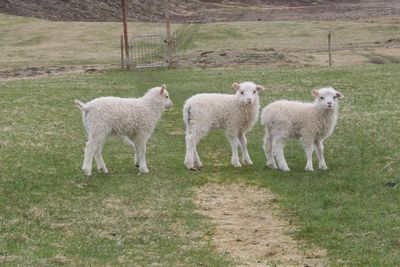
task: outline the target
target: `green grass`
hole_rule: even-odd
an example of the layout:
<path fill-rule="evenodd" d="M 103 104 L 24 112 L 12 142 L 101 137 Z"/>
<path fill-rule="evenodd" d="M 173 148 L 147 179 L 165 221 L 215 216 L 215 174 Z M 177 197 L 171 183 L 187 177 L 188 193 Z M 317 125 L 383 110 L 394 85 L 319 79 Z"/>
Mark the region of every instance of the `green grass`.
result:
<path fill-rule="evenodd" d="M 0 264 L 7 266 L 36 266 L 65 264 L 71 266 L 231 266 L 233 262 L 227 255 L 217 255 L 212 244 L 213 225 L 197 212 L 192 200 L 194 188 L 209 182 L 223 183 L 240 182 L 269 188 L 278 194 L 283 217 L 291 220 L 298 229 L 292 234 L 297 238 L 327 250 L 331 266 L 400 266 L 399 187 L 385 187 L 387 181 L 400 182 L 400 145 L 398 95 L 400 66 L 388 64 L 343 68 L 192 70 L 109 71 L 91 75 L 74 75 L 53 77 L 44 79 L 0 82 L 0 224 Z M 341 103 L 341 115 L 335 134 L 325 142 L 328 171 L 304 172 L 305 158 L 301 145 L 294 141 L 289 143 L 286 150 L 287 161 L 292 171 L 288 173 L 264 169 L 265 159 L 261 148 L 263 131 L 258 124 L 249 135 L 249 150 L 255 166 L 235 169 L 230 165 L 230 148 L 222 132 L 213 132 L 200 143 L 199 152 L 205 166 L 201 172 L 189 172 L 184 167 L 184 133 L 181 110 L 184 100 L 195 93 L 206 92 L 231 92 L 231 82 L 252 80 L 267 87 L 261 94 L 262 105 L 281 98 L 311 100 L 310 89 L 328 84 L 340 90 L 346 97 Z M 133 165 L 131 150 L 118 139 L 111 139 L 105 147 L 104 158 L 110 172 L 109 176 L 95 172 L 91 178 L 85 178 L 81 172 L 85 135 L 78 110 L 72 105 L 75 97 L 83 101 L 106 95 L 125 96 L 141 96 L 146 89 L 163 83 L 169 86 L 174 108 L 164 114 L 148 146 L 149 174 L 141 175 Z"/>

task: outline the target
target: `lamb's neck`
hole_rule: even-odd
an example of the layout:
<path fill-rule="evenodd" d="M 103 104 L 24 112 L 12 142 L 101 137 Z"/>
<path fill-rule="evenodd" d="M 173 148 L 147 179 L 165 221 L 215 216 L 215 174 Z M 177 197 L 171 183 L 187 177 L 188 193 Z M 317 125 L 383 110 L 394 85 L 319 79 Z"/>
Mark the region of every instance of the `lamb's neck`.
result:
<path fill-rule="evenodd" d="M 338 111 L 336 107 L 335 109 L 317 109 L 317 116 L 321 119 L 319 119 L 323 126 L 323 128 L 328 129 L 329 135 L 332 133 L 334 127 L 335 127 L 337 120 Z"/>
<path fill-rule="evenodd" d="M 143 98 L 144 105 L 150 110 L 148 111 L 157 114 L 161 114 L 164 110 L 165 109 L 164 104 L 159 100 L 161 99 L 155 98 Z"/>
<path fill-rule="evenodd" d="M 318 114 L 323 117 L 328 118 L 332 118 L 336 117 L 338 112 L 337 109 L 337 108 L 328 109 L 324 109 L 318 108 L 317 111 L 318 109 Z"/>

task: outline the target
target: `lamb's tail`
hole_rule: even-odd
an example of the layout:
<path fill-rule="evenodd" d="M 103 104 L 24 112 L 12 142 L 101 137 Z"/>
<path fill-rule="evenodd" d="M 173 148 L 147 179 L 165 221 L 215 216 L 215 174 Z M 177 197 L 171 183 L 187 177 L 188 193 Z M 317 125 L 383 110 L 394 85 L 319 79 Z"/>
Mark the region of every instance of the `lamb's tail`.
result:
<path fill-rule="evenodd" d="M 86 104 L 76 99 L 75 100 L 74 102 L 76 106 L 77 107 L 83 112 L 87 111 L 87 109 Z"/>
<path fill-rule="evenodd" d="M 183 113 L 184 121 L 186 128 L 186 134 L 190 133 L 191 132 L 190 128 L 191 120 L 191 109 L 190 105 L 186 104 L 184 106 Z"/>
<path fill-rule="evenodd" d="M 82 120 L 87 133 L 89 132 L 89 130 L 86 116 L 88 111 L 87 105 L 84 103 L 76 99 L 75 100 L 74 102 L 77 108 L 78 107 L 80 109 L 82 116 Z"/>
<path fill-rule="evenodd" d="M 267 121 L 265 117 L 266 117 L 266 108 L 265 108 L 263 109 L 262 109 L 260 113 L 261 113 L 260 116 L 260 121 L 261 125 L 265 127 L 267 125 Z"/>
<path fill-rule="evenodd" d="M 186 127 L 189 127 L 191 118 L 191 109 L 190 105 L 185 105 L 184 108 L 183 112 L 184 120 L 184 121 L 186 125 Z"/>

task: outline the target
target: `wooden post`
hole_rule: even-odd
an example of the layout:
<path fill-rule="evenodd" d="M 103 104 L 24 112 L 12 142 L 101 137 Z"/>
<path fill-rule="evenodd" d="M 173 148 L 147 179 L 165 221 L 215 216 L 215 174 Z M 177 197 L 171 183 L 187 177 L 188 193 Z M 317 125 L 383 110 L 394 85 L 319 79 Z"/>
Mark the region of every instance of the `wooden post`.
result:
<path fill-rule="evenodd" d="M 166 40 L 168 47 L 168 66 L 171 67 L 173 63 L 172 54 L 172 49 L 171 30 L 170 26 L 169 7 L 169 0 L 165 0 L 165 14 L 166 32 Z"/>
<path fill-rule="evenodd" d="M 332 60 L 331 45 L 331 34 L 329 31 L 328 38 L 328 46 L 329 62 L 329 66 L 332 66 Z"/>
<path fill-rule="evenodd" d="M 123 23 L 123 30 L 125 49 L 125 60 L 127 69 L 130 69 L 131 65 L 129 54 L 129 48 L 128 37 L 127 22 L 126 9 L 125 0 L 121 0 L 121 8 Z"/>
<path fill-rule="evenodd" d="M 121 33 L 120 40 L 121 56 L 121 67 L 123 70 L 125 66 L 124 61 L 124 45 L 123 36 Z"/>

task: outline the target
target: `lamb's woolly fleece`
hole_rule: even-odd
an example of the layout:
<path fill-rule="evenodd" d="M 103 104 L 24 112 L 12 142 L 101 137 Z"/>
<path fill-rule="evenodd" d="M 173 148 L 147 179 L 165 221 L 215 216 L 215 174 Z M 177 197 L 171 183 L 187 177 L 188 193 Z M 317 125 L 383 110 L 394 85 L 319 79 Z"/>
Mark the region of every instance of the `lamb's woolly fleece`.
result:
<path fill-rule="evenodd" d="M 314 103 L 307 103 L 296 101 L 281 100 L 272 103 L 263 108 L 261 114 L 261 123 L 265 128 L 266 133 L 264 143 L 264 148 L 266 151 L 269 166 L 275 169 L 273 159 L 268 159 L 268 150 L 272 150 L 279 160 L 280 146 L 283 148 L 285 142 L 290 138 L 297 138 L 302 140 L 306 149 L 310 146 L 316 145 L 317 149 L 320 142 L 320 151 L 323 151 L 322 142 L 332 134 L 336 125 L 338 116 L 338 103 L 339 98 L 343 98 L 343 94 L 330 87 L 312 91 L 315 98 Z M 327 169 L 323 157 L 323 152 L 319 155 L 317 151 L 320 160 L 320 169 Z M 312 166 L 309 161 L 305 170 L 312 170 Z M 290 170 L 284 166 L 280 166 L 281 169 Z"/>
<path fill-rule="evenodd" d="M 269 128 L 274 132 L 285 132 L 286 138 L 299 138 L 317 140 L 324 140 L 332 134 L 337 122 L 338 113 L 337 109 L 327 110 L 322 110 L 316 107 L 316 105 L 311 103 L 306 103 L 295 101 L 282 100 L 271 103 L 263 109 L 261 115 L 261 124 Z"/>
<path fill-rule="evenodd" d="M 255 103 L 251 105 L 241 102 L 236 95 L 222 94 L 198 94 L 187 100 L 184 107 L 184 121 L 189 131 L 196 129 L 208 132 L 210 129 L 224 129 L 229 134 L 236 135 L 239 131 L 246 133 L 252 128 L 256 121 L 257 121 L 260 107 L 258 98 L 256 98 Z"/>
<path fill-rule="evenodd" d="M 144 96 L 138 98 L 100 97 L 84 104 L 76 99 L 76 104 L 82 111 L 83 121 L 86 129 L 89 136 L 98 133 L 104 133 L 125 136 L 147 135 L 151 135 L 158 121 L 166 107 L 164 103 L 167 95 L 160 95 L 160 87 L 150 89 Z"/>
<path fill-rule="evenodd" d="M 191 157 L 188 153 L 192 145 L 196 146 L 198 141 L 202 138 L 207 135 L 210 130 L 217 129 L 223 129 L 232 146 L 232 164 L 237 167 L 241 165 L 235 155 L 235 148 L 237 154 L 237 144 L 240 142 L 245 163 L 252 164 L 247 152 L 247 142 L 244 135 L 250 130 L 258 119 L 260 106 L 259 101 L 258 92 L 265 88 L 252 82 L 245 82 L 240 84 L 234 83 L 233 87 L 236 91 L 236 95 L 226 94 L 198 94 L 193 96 L 186 101 L 184 105 L 183 112 L 184 121 L 186 126 L 186 132 L 187 154 L 185 158 L 185 163 L 189 169 L 196 169 L 202 166 L 199 159 L 193 165 Z M 194 161 L 198 157 L 196 149 L 195 150 Z"/>
<path fill-rule="evenodd" d="M 83 122 L 88 135 L 88 140 L 85 150 L 85 157 L 84 164 L 82 168 L 86 175 L 90 175 L 92 167 L 92 159 L 95 157 L 98 169 L 108 172 L 101 155 L 101 149 L 106 140 L 109 135 L 117 135 L 123 137 L 129 144 L 133 145 L 137 152 L 137 158 L 134 163 L 139 164 L 141 172 L 148 172 L 147 166 L 145 159 L 146 144 L 152 133 L 163 111 L 172 105 L 171 101 L 165 85 L 161 87 L 156 87 L 149 90 L 143 97 L 137 98 L 101 97 L 86 103 L 75 100 L 77 107 L 81 110 Z"/>

